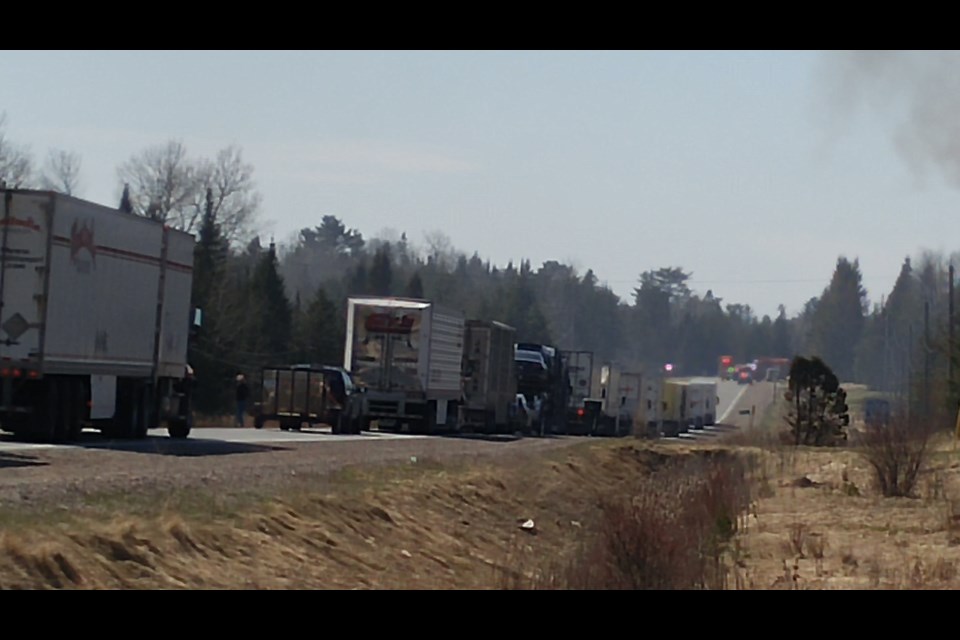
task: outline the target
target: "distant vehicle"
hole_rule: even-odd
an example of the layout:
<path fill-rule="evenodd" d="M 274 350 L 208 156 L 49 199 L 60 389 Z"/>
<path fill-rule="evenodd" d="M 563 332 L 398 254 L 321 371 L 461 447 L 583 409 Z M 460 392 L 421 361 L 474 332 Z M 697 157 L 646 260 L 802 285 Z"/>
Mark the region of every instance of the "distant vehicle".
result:
<path fill-rule="evenodd" d="M 640 399 L 640 409 L 635 420 L 634 435 L 650 438 L 659 438 L 662 434 L 662 415 L 663 411 L 661 400 L 663 389 L 662 379 L 646 375 L 642 381 L 643 388 Z"/>
<path fill-rule="evenodd" d="M 278 421 L 281 430 L 299 430 L 304 426 L 329 425 L 335 434 L 361 433 L 362 427 L 362 390 L 355 385 L 351 375 L 341 367 L 324 365 L 298 364 L 263 367 L 261 373 L 260 399 L 253 407 L 255 429 L 261 429 L 267 421 Z"/>
<path fill-rule="evenodd" d="M 880 427 L 889 424 L 891 417 L 890 401 L 880 398 L 867 398 L 864 402 L 864 421 L 867 426 L 874 427 Z"/>
<path fill-rule="evenodd" d="M 524 350 L 516 350 L 514 358 L 515 362 L 518 385 L 521 388 L 533 385 L 547 385 L 549 378 L 549 371 L 541 353 Z"/>
<path fill-rule="evenodd" d="M 719 357 L 718 376 L 722 379 L 729 380 L 734 378 L 736 370 L 733 361 L 733 356 L 729 355 L 723 355 Z"/>
<path fill-rule="evenodd" d="M 538 343 L 520 342 L 515 344 L 515 358 L 517 369 L 517 391 L 524 394 L 529 402 L 539 401 L 543 405 L 540 414 L 541 425 L 539 429 L 541 433 L 563 433 L 565 429 L 567 400 L 570 390 L 569 383 L 565 369 L 567 365 L 563 356 L 557 347 Z M 539 368 L 541 359 L 544 369 Z"/>
<path fill-rule="evenodd" d="M 675 378 L 664 378 L 662 382 L 662 391 L 660 395 L 661 405 L 661 425 L 662 435 L 669 437 L 675 437 L 689 431 L 689 415 L 686 408 L 687 400 L 687 381 Z"/>
<path fill-rule="evenodd" d="M 593 358 L 594 354 L 590 351 L 563 351 L 562 355 L 565 361 L 567 374 L 568 396 L 566 410 L 565 433 L 588 433 L 593 421 L 593 416 L 588 414 L 586 401 L 593 397 Z"/>
<path fill-rule="evenodd" d="M 690 387 L 698 390 L 699 392 L 695 399 L 697 403 L 694 415 L 694 425 L 697 429 L 706 426 L 713 426 L 716 422 L 716 417 L 717 406 L 719 399 L 717 393 L 717 383 L 713 380 L 706 378 L 693 378 L 690 383 Z"/>

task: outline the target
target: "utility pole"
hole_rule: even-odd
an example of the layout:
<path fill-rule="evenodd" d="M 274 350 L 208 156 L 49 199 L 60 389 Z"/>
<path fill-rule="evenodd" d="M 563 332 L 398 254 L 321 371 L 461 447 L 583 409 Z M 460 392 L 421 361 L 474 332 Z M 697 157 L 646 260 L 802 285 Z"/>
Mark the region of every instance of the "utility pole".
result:
<path fill-rule="evenodd" d="M 948 319 L 948 396 L 952 399 L 954 392 L 953 360 L 954 356 L 954 266 L 950 262 L 949 269 L 949 296 Z"/>
<path fill-rule="evenodd" d="M 884 393 L 889 392 L 888 383 L 889 357 L 888 353 L 889 349 L 889 311 L 885 300 L 881 304 L 884 321 L 883 362 L 881 376 L 881 388 Z"/>
<path fill-rule="evenodd" d="M 915 414 L 914 379 L 914 334 L 914 324 L 912 321 L 909 326 L 908 335 L 907 358 L 907 379 L 906 394 L 908 423 L 912 424 L 912 420 Z"/>
<path fill-rule="evenodd" d="M 922 394 L 923 406 L 923 412 L 922 417 L 926 420 L 929 416 L 929 400 L 930 394 L 929 390 L 930 380 L 930 345 L 929 322 L 929 300 L 924 302 L 924 339 L 923 344 L 924 366 L 923 395 Z"/>

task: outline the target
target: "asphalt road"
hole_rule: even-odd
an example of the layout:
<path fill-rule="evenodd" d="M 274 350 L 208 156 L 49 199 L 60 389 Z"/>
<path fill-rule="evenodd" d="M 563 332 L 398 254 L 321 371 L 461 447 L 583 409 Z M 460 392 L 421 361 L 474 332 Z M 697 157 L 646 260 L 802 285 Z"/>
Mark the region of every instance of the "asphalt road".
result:
<path fill-rule="evenodd" d="M 278 429 L 195 428 L 187 440 L 180 441 L 181 446 L 189 446 L 208 447 L 215 443 L 256 444 L 313 442 L 320 441 L 340 442 L 344 441 L 406 439 L 426 438 L 431 436 L 369 432 L 357 435 L 334 435 L 329 428 L 313 429 L 296 432 L 285 432 Z M 162 442 L 171 441 L 164 429 L 150 430 L 148 437 L 142 440 L 110 440 L 103 437 L 97 430 L 85 430 L 78 442 L 69 444 L 46 444 L 19 442 L 14 440 L 11 434 L 0 434 L 0 452 L 45 449 L 111 448 L 127 450 L 150 450 L 155 448 Z"/>
<path fill-rule="evenodd" d="M 430 438 L 435 436 L 372 432 L 367 432 L 357 435 L 335 435 L 327 428 L 304 430 L 297 432 L 282 431 L 277 428 L 252 429 L 222 428 L 195 428 L 187 440 L 177 442 L 177 448 L 209 449 L 219 444 L 243 444 L 247 445 L 287 443 L 365 441 Z M 0 452 L 46 449 L 110 449 L 134 451 L 147 451 L 172 444 L 164 429 L 152 430 L 146 439 L 135 441 L 106 439 L 98 432 L 89 430 L 84 432 L 78 442 L 67 445 L 16 442 L 11 434 L 0 433 Z M 731 428 L 724 425 L 736 409 L 736 404 L 749 387 L 735 382 L 718 380 L 718 425 L 680 435 L 678 439 L 686 439 L 707 437 Z M 466 438 L 495 439 L 512 439 L 512 436 L 458 436 Z"/>

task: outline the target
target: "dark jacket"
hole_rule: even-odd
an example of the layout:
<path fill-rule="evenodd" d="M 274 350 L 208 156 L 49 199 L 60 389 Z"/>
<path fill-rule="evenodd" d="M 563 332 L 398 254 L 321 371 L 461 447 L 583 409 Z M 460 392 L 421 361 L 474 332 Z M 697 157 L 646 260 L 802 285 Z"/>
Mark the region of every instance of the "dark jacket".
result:
<path fill-rule="evenodd" d="M 237 383 L 236 392 L 236 399 L 238 402 L 247 401 L 249 394 L 249 389 L 246 381 Z"/>

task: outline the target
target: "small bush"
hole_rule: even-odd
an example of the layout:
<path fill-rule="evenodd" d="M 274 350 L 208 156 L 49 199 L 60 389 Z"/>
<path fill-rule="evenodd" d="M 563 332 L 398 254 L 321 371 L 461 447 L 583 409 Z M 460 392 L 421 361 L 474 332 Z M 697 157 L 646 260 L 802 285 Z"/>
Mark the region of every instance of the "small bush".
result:
<path fill-rule="evenodd" d="M 904 497 L 913 495 L 920 474 L 927 460 L 930 450 L 930 441 L 933 431 L 926 423 L 913 423 L 901 418 L 893 420 L 886 425 L 868 428 L 858 439 L 859 451 L 872 468 L 879 491 L 884 497 Z"/>
<path fill-rule="evenodd" d="M 742 457 L 718 455 L 707 458 L 690 459 L 654 473 L 626 497 L 605 497 L 601 503 L 601 516 L 594 533 L 567 564 L 540 573 L 529 586 L 544 589 L 628 589 L 633 590 L 722 589 L 727 587 L 728 559 L 741 560 L 745 553 L 732 547 L 733 536 L 742 528 L 741 520 L 751 503 L 752 465 Z"/>

